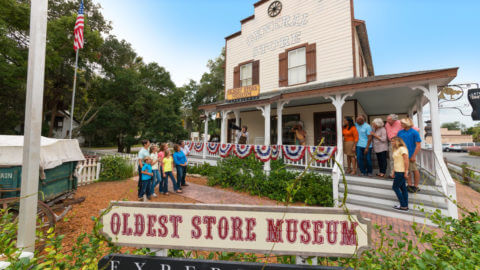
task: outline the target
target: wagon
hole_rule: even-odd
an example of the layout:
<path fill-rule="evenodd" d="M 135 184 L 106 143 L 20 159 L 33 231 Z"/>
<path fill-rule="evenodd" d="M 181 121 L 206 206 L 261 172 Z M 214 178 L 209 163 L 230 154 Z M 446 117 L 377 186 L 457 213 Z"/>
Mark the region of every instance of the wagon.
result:
<path fill-rule="evenodd" d="M 72 140 L 54 139 L 41 137 L 40 164 L 40 177 L 35 181 L 39 181 L 38 206 L 37 214 L 41 222 L 41 227 L 46 228 L 54 226 L 56 222 L 63 218 L 72 207 L 73 204 L 83 202 L 84 198 L 73 198 L 77 188 L 77 178 L 75 174 L 77 162 L 85 159 L 81 151 L 77 140 Z M 20 195 L 23 154 L 23 136 L 12 136 L 0 135 L 0 205 L 5 209 L 16 212 L 18 211 Z"/>

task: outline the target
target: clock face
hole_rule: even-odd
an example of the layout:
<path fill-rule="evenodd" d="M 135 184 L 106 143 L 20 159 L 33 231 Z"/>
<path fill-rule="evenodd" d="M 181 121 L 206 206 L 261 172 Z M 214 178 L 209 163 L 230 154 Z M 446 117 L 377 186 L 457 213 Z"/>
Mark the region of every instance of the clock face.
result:
<path fill-rule="evenodd" d="M 273 1 L 275 2 L 271 3 L 268 9 L 268 15 L 271 17 L 276 17 L 281 12 L 282 8 L 282 3 L 279 1 Z"/>

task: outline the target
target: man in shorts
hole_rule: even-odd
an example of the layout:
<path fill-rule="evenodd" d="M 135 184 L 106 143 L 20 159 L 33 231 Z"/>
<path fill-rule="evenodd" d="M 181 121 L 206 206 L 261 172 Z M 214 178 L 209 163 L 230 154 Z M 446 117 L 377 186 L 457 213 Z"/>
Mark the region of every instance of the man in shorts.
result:
<path fill-rule="evenodd" d="M 420 174 L 416 164 L 416 157 L 421 148 L 421 139 L 418 131 L 413 128 L 413 124 L 412 120 L 408 118 L 401 119 L 401 124 L 403 129 L 398 132 L 398 136 L 404 141 L 407 147 L 409 154 L 409 174 L 407 180 L 407 188 L 408 192 L 413 193 L 420 191 L 418 187 L 420 179 Z M 412 177 L 412 173 L 414 176 L 414 183 Z"/>

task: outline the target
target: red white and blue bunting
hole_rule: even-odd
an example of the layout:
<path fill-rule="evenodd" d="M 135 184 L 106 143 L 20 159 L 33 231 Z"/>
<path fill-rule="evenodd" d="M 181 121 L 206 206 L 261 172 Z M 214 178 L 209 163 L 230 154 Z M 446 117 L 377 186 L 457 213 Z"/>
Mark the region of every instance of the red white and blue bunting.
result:
<path fill-rule="evenodd" d="M 234 152 L 236 156 L 242 159 L 243 159 L 249 156 L 252 152 L 254 147 L 252 146 L 254 145 L 241 144 L 238 144 L 234 145 Z"/>
<path fill-rule="evenodd" d="M 272 145 L 271 148 L 271 159 L 273 160 L 277 160 L 279 158 L 280 154 L 281 147 L 277 145 Z"/>
<path fill-rule="evenodd" d="M 284 157 L 294 162 L 301 160 L 304 156 L 305 152 L 305 146 L 297 145 L 283 145 L 283 147 L 282 148 Z"/>
<path fill-rule="evenodd" d="M 191 151 L 193 144 L 193 142 L 191 141 L 185 141 L 185 144 L 189 151 Z"/>
<path fill-rule="evenodd" d="M 263 162 L 268 162 L 271 158 L 271 146 L 259 145 L 255 145 L 254 148 L 256 158 Z"/>
<path fill-rule="evenodd" d="M 233 145 L 231 144 L 221 144 L 219 147 L 219 153 L 220 157 L 225 158 L 229 155 L 233 147 Z"/>
<path fill-rule="evenodd" d="M 196 152 L 201 152 L 203 150 L 204 144 L 203 142 L 195 142 L 193 147 Z"/>
<path fill-rule="evenodd" d="M 324 163 L 331 159 L 332 157 L 336 151 L 336 147 L 330 146 L 319 146 L 321 147 L 313 146 L 308 146 L 308 151 L 313 159 L 317 161 L 316 162 L 320 163 Z"/>
<path fill-rule="evenodd" d="M 209 153 L 213 155 L 214 154 L 215 154 L 219 151 L 220 145 L 219 143 L 209 142 L 211 143 L 207 143 L 207 149 Z"/>

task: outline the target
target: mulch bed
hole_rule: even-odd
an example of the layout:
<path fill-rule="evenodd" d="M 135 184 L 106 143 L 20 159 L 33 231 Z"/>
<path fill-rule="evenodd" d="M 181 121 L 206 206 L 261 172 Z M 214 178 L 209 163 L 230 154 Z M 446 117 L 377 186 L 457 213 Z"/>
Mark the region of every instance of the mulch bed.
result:
<path fill-rule="evenodd" d="M 85 197 L 85 201 L 80 204 L 74 205 L 72 209 L 65 218 L 57 223 L 55 231 L 57 235 L 65 235 L 63 245 L 68 249 L 73 246 L 77 237 L 83 233 L 91 233 L 94 223 L 91 217 L 99 217 L 101 209 L 106 209 L 109 205 L 110 201 L 137 201 L 137 181 L 133 179 L 111 182 L 99 182 L 84 186 L 79 187 L 75 196 L 76 198 Z M 152 198 L 153 202 L 195 203 L 196 201 L 185 197 L 170 193 L 170 195 L 160 195 L 156 198 Z"/>

